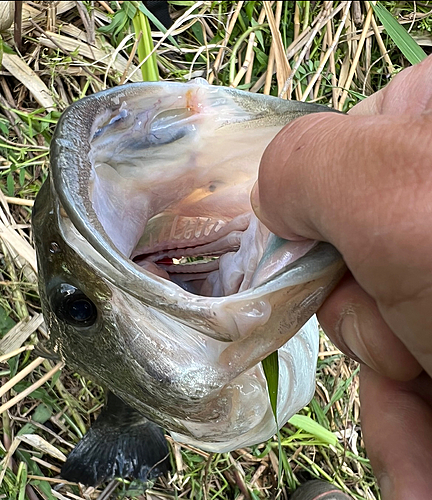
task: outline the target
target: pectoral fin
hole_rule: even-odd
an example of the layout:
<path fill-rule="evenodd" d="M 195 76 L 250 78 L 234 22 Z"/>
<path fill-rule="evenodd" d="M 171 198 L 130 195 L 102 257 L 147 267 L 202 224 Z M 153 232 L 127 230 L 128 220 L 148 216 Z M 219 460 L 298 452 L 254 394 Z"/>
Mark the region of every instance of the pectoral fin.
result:
<path fill-rule="evenodd" d="M 87 433 L 76 446 L 69 456 L 61 471 L 61 476 L 66 480 L 82 483 L 86 485 L 95 486 L 115 477 L 137 479 L 144 482 L 164 474 L 169 470 L 169 453 L 163 430 L 158 426 L 144 417 L 110 392 L 107 403 L 99 416 Z"/>

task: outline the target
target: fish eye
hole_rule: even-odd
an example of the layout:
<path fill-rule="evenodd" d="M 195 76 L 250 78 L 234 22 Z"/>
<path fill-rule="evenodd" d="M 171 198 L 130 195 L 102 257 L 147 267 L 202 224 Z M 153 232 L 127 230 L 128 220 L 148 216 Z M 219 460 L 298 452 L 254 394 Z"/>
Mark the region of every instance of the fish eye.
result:
<path fill-rule="evenodd" d="M 60 283 L 50 294 L 50 304 L 52 309 L 58 318 L 73 326 L 83 328 L 91 326 L 96 322 L 97 316 L 97 309 L 95 305 L 82 291 L 70 284 Z"/>

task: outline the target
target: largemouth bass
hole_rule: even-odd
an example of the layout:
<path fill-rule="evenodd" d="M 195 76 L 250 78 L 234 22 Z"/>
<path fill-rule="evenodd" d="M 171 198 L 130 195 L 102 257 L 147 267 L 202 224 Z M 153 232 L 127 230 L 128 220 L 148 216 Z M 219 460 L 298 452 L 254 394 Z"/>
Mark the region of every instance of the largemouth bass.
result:
<path fill-rule="evenodd" d="M 146 477 L 151 467 L 156 475 L 167 468 L 163 461 L 167 450 L 159 425 L 170 431 L 175 439 L 212 451 L 226 451 L 268 440 L 277 430 L 260 361 L 279 348 L 279 370 L 278 421 L 281 425 L 313 397 L 318 335 L 314 314 L 345 270 L 340 256 L 331 245 L 311 241 L 287 242 L 271 234 L 252 213 L 249 197 L 264 149 L 286 123 L 304 114 L 331 110 L 323 107 L 194 82 L 186 84 L 162 82 L 126 85 L 84 98 L 68 108 L 59 121 L 51 146 L 51 171 L 35 202 L 33 221 L 38 260 L 42 306 L 54 353 L 113 393 L 99 420 L 70 456 L 65 475 L 92 484 L 117 474 Z M 83 478 L 84 463 L 90 463 L 105 431 L 123 438 L 111 441 L 98 456 L 101 469 Z M 129 458 L 134 451 L 119 449 L 131 440 L 153 442 L 147 457 Z M 143 469 L 120 466 L 114 459 L 117 446 L 123 462 L 143 462 Z M 116 467 L 104 466 L 102 455 L 108 455 Z"/>

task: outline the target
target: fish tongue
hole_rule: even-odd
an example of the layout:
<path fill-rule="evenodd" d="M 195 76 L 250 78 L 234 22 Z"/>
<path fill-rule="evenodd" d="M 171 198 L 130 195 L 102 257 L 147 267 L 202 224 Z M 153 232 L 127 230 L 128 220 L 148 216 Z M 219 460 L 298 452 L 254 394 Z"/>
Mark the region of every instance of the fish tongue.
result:
<path fill-rule="evenodd" d="M 134 258 L 135 262 L 147 270 L 172 281 L 191 293 L 214 297 L 227 296 L 253 288 L 262 284 L 281 273 L 288 266 L 308 252 L 317 243 L 313 241 L 292 242 L 284 240 L 272 234 L 268 230 L 252 213 L 244 214 L 221 226 L 218 232 L 203 234 L 203 225 L 199 222 L 194 225 L 198 229 L 190 239 L 186 239 L 179 233 L 179 240 L 190 244 L 216 237 L 217 239 L 201 245 L 169 249 Z M 179 224 L 191 234 L 192 219 L 188 217 L 187 223 L 179 222 L 180 217 L 170 218 L 177 229 Z M 177 241 L 171 240 L 163 243 L 171 248 Z M 156 248 L 160 248 L 161 242 L 156 238 Z M 149 240 L 147 236 L 141 239 L 141 243 Z M 159 219 L 159 223 L 163 220 L 167 221 L 167 217 Z M 166 228 L 162 227 L 161 232 L 166 232 Z M 157 228 L 153 224 L 152 229 Z M 171 234 L 176 232 L 172 229 Z"/>
<path fill-rule="evenodd" d="M 147 224 L 143 234 L 131 255 L 132 260 L 139 255 L 155 255 L 154 260 L 160 260 L 161 256 L 178 257 L 178 250 L 183 249 L 188 253 L 183 256 L 193 256 L 194 248 L 200 247 L 199 253 L 213 252 L 212 248 L 203 246 L 216 242 L 219 246 L 223 238 L 238 231 L 243 231 L 248 227 L 250 220 L 250 213 L 242 213 L 231 220 L 223 216 L 215 215 L 214 217 L 184 216 L 174 213 L 162 213 L 151 219 Z M 169 250 L 176 250 L 173 254 L 165 253 Z M 200 254 L 195 252 L 194 256 Z"/>

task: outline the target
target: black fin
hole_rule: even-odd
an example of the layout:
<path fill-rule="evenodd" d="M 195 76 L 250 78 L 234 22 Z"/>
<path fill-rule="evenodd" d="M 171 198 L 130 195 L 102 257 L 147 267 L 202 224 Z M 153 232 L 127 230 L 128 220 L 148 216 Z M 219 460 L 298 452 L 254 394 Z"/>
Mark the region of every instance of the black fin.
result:
<path fill-rule="evenodd" d="M 161 428 L 148 420 L 113 394 L 109 392 L 107 402 L 100 415 L 86 434 L 69 455 L 61 471 L 62 478 L 70 481 L 83 483 L 92 487 L 115 477 L 137 479 L 143 482 L 153 479 L 168 472 L 170 464 L 168 446 Z"/>

